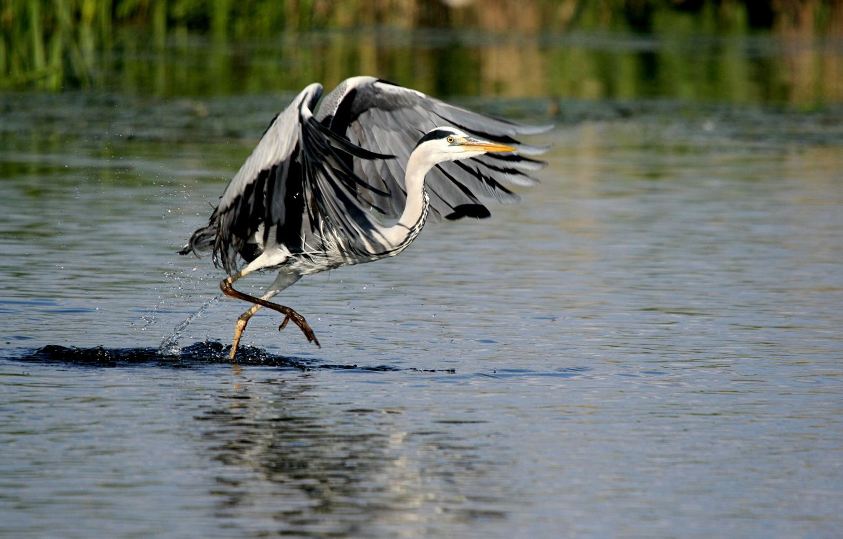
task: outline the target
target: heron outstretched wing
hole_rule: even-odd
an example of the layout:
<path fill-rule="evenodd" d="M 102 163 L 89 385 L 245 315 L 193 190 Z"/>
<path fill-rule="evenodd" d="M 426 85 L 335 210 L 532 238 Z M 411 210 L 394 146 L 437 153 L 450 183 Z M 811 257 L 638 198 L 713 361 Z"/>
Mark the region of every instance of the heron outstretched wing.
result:
<path fill-rule="evenodd" d="M 509 189 L 513 186 L 528 186 L 537 183 L 529 172 L 542 168 L 545 163 L 525 156 L 541 153 L 543 149 L 520 144 L 514 137 L 544 132 L 552 126 L 528 126 L 476 113 L 439 101 L 420 92 L 371 77 L 354 77 L 343 82 L 323 99 L 316 116 L 324 125 L 364 148 L 397 156 L 390 160 L 354 160 L 354 170 L 375 189 L 357 192 L 358 199 L 390 216 L 398 216 L 404 207 L 405 195 L 403 184 L 407 159 L 424 133 L 438 126 L 450 125 L 486 139 L 515 146 L 518 152 L 510 154 L 489 154 L 467 160 L 438 164 L 427 176 L 426 183 L 434 215 L 454 219 L 462 217 L 489 217 L 489 210 L 480 202 L 484 198 L 496 198 L 502 201 L 517 200 L 518 196 Z"/>
<path fill-rule="evenodd" d="M 213 250 L 215 263 L 221 265 L 231 274 L 237 270 L 239 257 L 248 262 L 263 252 L 279 245 L 292 254 L 320 249 L 331 231 L 345 238 L 366 238 L 370 241 L 376 241 L 371 233 L 377 225 L 368 207 L 364 208 L 357 197 L 362 193 L 371 192 L 381 199 L 388 198 L 386 193 L 362 180 L 350 166 L 352 162 L 384 159 L 392 156 L 370 152 L 352 144 L 314 119 L 312 110 L 322 94 L 321 84 L 311 84 L 300 93 L 286 109 L 274 118 L 254 150 L 227 186 L 207 225 L 194 233 L 182 252 Z M 345 247 L 352 251 L 355 246 L 350 244 Z"/>

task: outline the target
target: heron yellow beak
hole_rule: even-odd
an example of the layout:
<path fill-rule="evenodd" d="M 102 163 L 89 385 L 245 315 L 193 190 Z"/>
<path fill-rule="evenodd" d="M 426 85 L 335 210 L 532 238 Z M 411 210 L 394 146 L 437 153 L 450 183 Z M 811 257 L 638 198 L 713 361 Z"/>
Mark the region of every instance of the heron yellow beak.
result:
<path fill-rule="evenodd" d="M 466 149 L 481 150 L 487 152 L 515 152 L 517 148 L 503 144 L 478 139 L 466 138 L 462 141 L 461 146 L 468 148 Z"/>

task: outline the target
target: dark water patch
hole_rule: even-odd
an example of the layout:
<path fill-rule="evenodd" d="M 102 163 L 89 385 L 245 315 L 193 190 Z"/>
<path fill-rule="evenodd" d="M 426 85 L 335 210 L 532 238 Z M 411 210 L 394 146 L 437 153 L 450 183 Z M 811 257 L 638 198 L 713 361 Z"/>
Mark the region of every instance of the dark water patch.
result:
<path fill-rule="evenodd" d="M 526 369 L 496 369 L 490 373 L 484 373 L 482 375 L 497 378 L 545 377 L 558 378 L 571 378 L 578 377 L 592 370 L 590 367 L 567 367 L 546 371 L 541 371 Z"/>
<path fill-rule="evenodd" d="M 436 373 L 455 374 L 456 370 L 451 368 L 443 369 L 426 369 L 411 367 L 406 367 L 402 368 L 388 365 L 360 366 L 356 364 L 326 364 L 322 365 L 312 365 L 308 368 L 313 368 L 335 370 L 348 370 L 366 372 L 380 372 L 409 371 L 423 373 Z"/>
<path fill-rule="evenodd" d="M 33 307 L 40 307 L 57 306 L 58 304 L 56 300 L 50 299 L 34 298 L 32 299 L 18 300 L 0 299 L 0 305 L 26 306 Z"/>
<path fill-rule="evenodd" d="M 78 347 L 57 345 L 48 345 L 32 351 L 26 351 L 18 357 L 8 357 L 7 359 L 33 363 L 60 364 L 103 368 L 137 366 L 154 366 L 174 368 L 191 368 L 205 365 L 234 364 L 242 366 L 267 366 L 303 370 L 343 370 L 369 372 L 413 371 L 417 372 L 454 374 L 455 369 L 433 369 L 403 368 L 387 365 L 363 366 L 355 364 L 319 364 L 317 360 L 276 355 L 256 347 L 243 346 L 239 348 L 236 362 L 232 363 L 228 356 L 230 346 L 216 341 L 203 341 L 182 348 L 176 353 L 163 353 L 160 349 L 151 347 L 133 348 Z"/>
<path fill-rule="evenodd" d="M 25 362 L 58 363 L 82 366 L 107 367 L 144 366 L 153 365 L 177 368 L 216 364 L 232 363 L 228 356 L 228 346 L 218 342 L 207 341 L 195 343 L 182 348 L 173 354 L 165 353 L 155 347 L 133 348 L 80 347 L 57 345 L 48 345 L 25 354 L 17 359 Z M 274 355 L 254 347 L 243 346 L 238 355 L 237 364 L 273 366 L 306 369 L 308 364 L 302 359 Z"/>

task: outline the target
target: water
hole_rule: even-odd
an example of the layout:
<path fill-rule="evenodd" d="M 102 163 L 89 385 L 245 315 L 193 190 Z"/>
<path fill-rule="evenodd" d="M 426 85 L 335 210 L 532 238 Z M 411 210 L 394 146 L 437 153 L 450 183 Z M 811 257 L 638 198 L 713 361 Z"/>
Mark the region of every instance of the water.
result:
<path fill-rule="evenodd" d="M 689 105 L 669 99 L 616 102 L 562 101 L 557 130 L 535 141 L 553 144 L 540 185 L 524 193 L 522 204 L 492 207 L 493 220 L 427 226 L 417 242 L 398 258 L 303 279 L 282 296 L 313 325 L 323 348 L 311 346 L 294 327 L 277 332 L 278 316 L 261 312 L 248 327 L 242 364 L 229 365 L 224 352 L 242 303 L 217 299 L 219 274 L 204 260 L 174 254 L 199 223 L 284 96 L 264 95 L 156 99 L 70 92 L 56 95 L 4 94 L 0 132 L 2 358 L 0 362 L 0 521 L 6 537 L 170 536 L 247 537 L 266 535 L 370 537 L 836 536 L 843 525 L 843 337 L 843 236 L 843 110 L 833 104 L 811 113 L 765 106 Z M 547 100 L 476 100 L 473 107 L 546 121 Z M 254 292 L 272 280 L 268 275 L 245 280 Z"/>

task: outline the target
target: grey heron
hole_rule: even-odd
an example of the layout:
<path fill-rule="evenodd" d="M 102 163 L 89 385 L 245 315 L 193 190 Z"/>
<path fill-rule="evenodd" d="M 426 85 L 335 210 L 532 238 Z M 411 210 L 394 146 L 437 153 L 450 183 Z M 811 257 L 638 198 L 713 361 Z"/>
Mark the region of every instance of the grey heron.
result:
<path fill-rule="evenodd" d="M 525 156 L 541 153 L 543 149 L 522 144 L 514 137 L 544 132 L 550 126 L 534 127 L 475 113 L 380 79 L 364 76 L 347 79 L 322 99 L 322 86 L 314 82 L 296 96 L 290 105 L 273 119 L 257 145 L 225 189 L 207 224 L 194 232 L 180 254 L 212 252 L 215 265 L 223 267 L 228 275 L 219 285 L 225 295 L 253 303 L 236 321 L 230 357 L 233 361 L 243 332 L 254 313 L 265 307 L 285 315 L 279 330 L 292 320 L 310 342 L 320 344 L 305 318 L 291 308 L 268 300 L 306 275 L 398 255 L 416 238 L 429 216 L 453 220 L 465 217 L 483 218 L 491 215 L 479 198 L 488 195 L 505 201 L 518 198 L 509 187 L 515 185 L 530 186 L 537 181 L 528 174 L 545 163 Z M 274 283 L 258 298 L 235 289 L 233 283 L 255 271 L 278 270 Z M 390 227 L 381 218 L 395 221 Z"/>

